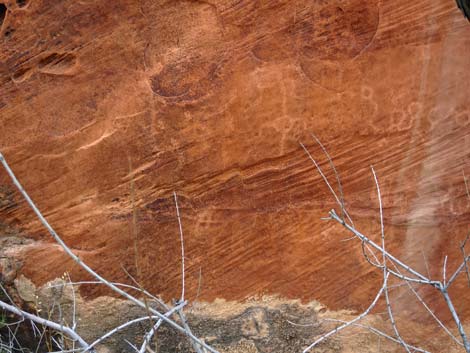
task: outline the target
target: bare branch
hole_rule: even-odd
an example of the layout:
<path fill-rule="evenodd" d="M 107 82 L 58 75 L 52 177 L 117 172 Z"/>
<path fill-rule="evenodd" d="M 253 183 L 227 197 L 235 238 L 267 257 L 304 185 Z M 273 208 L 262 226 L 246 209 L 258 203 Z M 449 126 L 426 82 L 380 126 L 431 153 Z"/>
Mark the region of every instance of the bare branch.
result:
<path fill-rule="evenodd" d="M 180 214 L 179 210 L 177 197 L 176 192 L 173 193 L 174 197 L 175 205 L 176 209 L 179 228 L 180 239 L 181 245 L 181 251 L 182 273 L 182 286 L 181 293 L 180 302 L 183 302 L 185 297 L 185 261 L 184 242 L 183 231 Z"/>
<path fill-rule="evenodd" d="M 168 309 L 168 306 L 160 299 L 156 297 L 144 289 L 134 286 L 117 282 L 110 282 L 114 285 L 118 287 L 126 288 L 134 290 L 149 297 L 164 308 Z M 48 284 L 48 288 L 52 288 L 63 287 L 67 285 L 78 286 L 85 284 L 104 285 L 106 285 L 102 282 L 98 281 L 76 281 L 78 282 L 73 282 L 61 284 Z M 131 279 L 134 280 L 133 277 L 130 276 Z M 126 272 L 125 268 L 124 271 Z M 128 272 L 127 273 L 129 276 Z"/>
<path fill-rule="evenodd" d="M 447 260 L 448 256 L 446 255 L 444 259 L 443 268 L 443 283 L 445 287 L 446 284 L 446 272 Z"/>
<path fill-rule="evenodd" d="M 464 263 L 466 275 L 467 277 L 468 285 L 470 288 L 470 274 L 467 262 L 468 260 L 465 250 L 465 246 L 468 240 L 469 240 L 470 234 L 467 234 L 467 235 L 460 247 L 464 261 L 463 263 Z"/>
<path fill-rule="evenodd" d="M 182 308 L 178 310 L 178 313 L 181 320 L 184 328 L 189 332 L 191 332 L 191 330 L 188 324 L 185 316 L 183 312 Z M 191 343 L 194 349 L 197 353 L 204 353 L 200 345 L 193 341 L 191 341 Z"/>
<path fill-rule="evenodd" d="M 138 348 L 132 343 L 126 339 L 123 340 L 137 353 L 139 353 Z"/>
<path fill-rule="evenodd" d="M 463 343 L 466 351 L 468 353 L 470 352 L 470 342 L 469 342 L 465 332 L 461 321 L 457 313 L 449 295 L 448 294 L 447 289 L 443 286 L 442 285 L 441 290 L 441 291 L 449 309 L 452 315 L 457 326 L 459 332 L 462 338 Z"/>
<path fill-rule="evenodd" d="M 345 203 L 343 189 L 340 177 L 338 172 L 327 150 L 323 145 L 316 135 L 312 133 L 312 137 L 321 148 L 323 152 L 327 158 L 330 165 L 330 166 L 334 172 L 337 181 L 340 198 L 339 196 L 340 202 L 342 219 L 344 219 L 345 214 L 347 214 L 346 210 L 345 209 Z M 348 218 L 352 225 L 354 225 L 352 221 L 349 217 L 349 215 L 347 215 Z"/>
<path fill-rule="evenodd" d="M 76 313 L 76 298 L 75 289 L 73 285 L 70 286 L 72 293 L 72 302 L 73 300 L 72 307 L 72 329 L 75 330 L 77 326 Z M 69 274 L 66 272 L 64 275 L 67 277 L 68 281 L 67 283 L 71 283 L 72 282 Z"/>
<path fill-rule="evenodd" d="M 461 346 L 463 346 L 463 343 L 458 340 L 452 333 L 441 321 L 429 307 L 426 303 L 411 284 L 407 281 L 405 281 L 406 285 L 408 285 L 408 287 L 416 297 L 418 301 L 422 304 L 427 311 L 433 318 L 438 324 L 451 338 L 456 343 Z"/>
<path fill-rule="evenodd" d="M 470 261 L 470 255 L 468 256 L 467 256 L 454 273 L 449 280 L 446 285 L 444 289 L 446 289 L 446 291 L 455 280 L 460 273 L 461 273 L 464 268 L 467 268 L 467 262 Z"/>
<path fill-rule="evenodd" d="M 318 338 L 318 339 L 305 349 L 304 348 L 303 353 L 308 352 L 320 343 L 327 339 L 327 338 L 331 336 L 352 325 L 366 316 L 367 316 L 374 307 L 385 289 L 386 288 L 389 274 L 387 273 L 384 279 L 383 285 L 378 292 L 376 296 L 368 308 L 362 313 L 352 320 L 343 324 Z"/>
<path fill-rule="evenodd" d="M 9 175 L 13 182 L 35 213 L 41 222 L 57 243 L 61 246 L 68 256 L 72 258 L 75 262 L 87 272 L 99 281 L 103 283 L 115 292 L 139 306 L 145 309 L 146 307 L 145 303 L 129 294 L 107 280 L 92 269 L 77 256 L 70 249 L 57 234 L 47 221 L 18 181 L 2 154 L 0 152 L 0 161 Z M 218 351 L 211 347 L 189 332 L 175 322 L 153 308 L 149 308 L 150 312 L 160 318 L 178 331 L 184 334 L 204 347 L 212 353 L 218 353 Z"/>
<path fill-rule="evenodd" d="M 330 191 L 334 197 L 337 203 L 340 207 L 342 209 L 344 209 L 343 205 L 341 201 L 332 187 L 328 179 L 323 172 L 321 168 L 314 158 L 312 156 L 306 147 L 300 142 L 299 143 L 300 145 L 304 150 L 309 158 L 310 159 L 328 187 Z M 345 214 L 350 222 L 353 224 L 352 220 L 346 210 L 345 209 Z M 343 221 L 344 223 L 344 218 Z"/>
<path fill-rule="evenodd" d="M 10 312 L 44 326 L 44 327 L 48 327 L 58 332 L 62 332 L 68 336 L 73 340 L 79 343 L 82 348 L 88 347 L 88 344 L 73 330 L 57 323 L 40 317 L 29 313 L 18 308 L 12 305 L 6 303 L 0 300 L 0 307 Z"/>
<path fill-rule="evenodd" d="M 388 288 L 385 279 L 388 274 L 387 261 L 387 254 L 385 246 L 385 236 L 383 216 L 383 209 L 380 188 L 377 176 L 373 167 L 371 165 L 371 170 L 373 175 L 377 191 L 377 195 L 379 203 L 379 209 L 381 232 L 381 238 L 383 253 L 382 251 L 383 259 L 383 273 L 385 286 L 384 289 L 385 300 L 388 313 L 391 323 L 393 329 L 398 340 L 408 353 L 411 353 L 407 345 L 401 336 L 397 327 L 395 319 L 393 313 L 389 297 Z"/>
<path fill-rule="evenodd" d="M 397 339 L 371 326 L 361 324 L 357 323 L 352 324 L 352 326 L 354 326 L 366 329 L 372 332 L 377 335 L 385 338 L 393 342 L 397 343 L 401 345 L 401 342 Z M 415 351 L 416 352 L 429 353 L 431 353 L 427 351 L 418 347 L 412 345 L 406 344 L 406 347 Z M 336 319 L 325 319 L 322 321 L 328 321 L 342 323 L 347 323 L 347 321 Z"/>
<path fill-rule="evenodd" d="M 383 209 L 379 184 L 375 170 L 371 168 L 373 174 L 379 200 L 381 235 L 382 242 L 381 246 L 378 245 L 368 237 L 360 232 L 351 224 L 346 223 L 342 213 L 341 217 L 337 215 L 334 209 L 329 212 L 329 218 L 339 223 L 361 241 L 362 249 L 365 259 L 373 266 L 382 269 L 384 277 L 384 285 L 380 291 L 384 293 L 387 306 L 387 311 L 391 321 L 397 340 L 405 349 L 408 353 L 412 348 L 401 337 L 398 331 L 391 307 L 388 292 L 387 279 L 390 274 L 404 281 L 427 310 L 452 339 L 458 341 L 429 308 L 410 284 L 415 283 L 430 285 L 439 291 L 443 296 L 452 315 L 462 338 L 462 344 L 465 348 L 466 352 L 470 353 L 470 346 L 461 322 L 452 302 L 447 290 L 464 268 L 470 285 L 470 275 L 468 268 L 467 261 L 470 261 L 470 256 L 466 255 L 464 247 L 469 237 L 467 237 L 461 247 L 463 258 L 463 262 L 457 269 L 447 283 L 447 255 L 444 260 L 443 271 L 443 282 L 430 279 L 430 272 L 423 252 L 428 277 L 427 277 L 390 254 L 386 249 L 385 242 L 383 215 Z M 328 180 L 319 166 L 302 143 L 302 147 L 310 158 L 326 184 L 340 206 L 344 205 L 343 201 L 339 199 Z M 348 325 L 354 324 L 354 320 L 341 326 L 318 339 L 314 344 L 319 342 L 342 329 Z M 377 251 L 382 254 L 383 263 L 381 266 L 373 250 Z M 464 173 L 464 178 L 467 194 L 470 200 L 470 194 L 467 181 Z M 375 257 L 375 264 L 368 256 L 366 249 Z M 414 277 L 402 274 L 399 268 L 401 268 Z M 331 157 L 327 156 L 329 162 L 333 163 Z M 327 153 L 322 144 L 320 144 L 326 155 Z M 336 177 L 339 175 L 334 167 Z M 386 262 L 390 262 L 390 267 Z"/>
<path fill-rule="evenodd" d="M 149 319 L 149 316 L 144 316 L 126 322 L 114 328 L 103 335 L 97 339 L 88 346 L 86 348 L 83 352 L 84 353 L 91 350 L 94 347 L 113 335 L 122 330 L 130 326 Z M 188 303 L 184 302 L 171 309 L 163 315 L 166 317 L 170 316 L 181 307 L 182 307 Z M 151 319 L 156 319 L 160 321 L 162 319 L 158 316 L 151 316 Z"/>
<path fill-rule="evenodd" d="M 414 275 L 419 278 L 414 278 L 403 276 L 392 270 L 389 270 L 389 273 L 399 278 L 413 282 L 425 284 L 429 284 L 437 287 L 441 283 L 438 281 L 434 281 L 429 279 L 401 261 L 389 253 L 387 251 L 387 259 L 397 264 L 408 272 Z M 330 214 L 331 218 L 344 226 L 348 230 L 361 240 L 368 244 L 381 253 L 385 252 L 381 247 L 371 240 L 366 236 L 358 231 L 354 228 L 347 224 L 344 224 L 340 217 L 336 213 L 334 210 L 331 210 L 329 214 Z"/>
<path fill-rule="evenodd" d="M 163 322 L 160 318 L 149 332 L 145 335 L 144 340 L 139 351 L 139 353 L 143 353 L 147 350 L 152 338 L 160 326 Z M 180 310 L 188 303 L 185 301 L 170 309 L 166 314 L 165 312 L 166 317 L 171 315 L 179 310 Z"/>

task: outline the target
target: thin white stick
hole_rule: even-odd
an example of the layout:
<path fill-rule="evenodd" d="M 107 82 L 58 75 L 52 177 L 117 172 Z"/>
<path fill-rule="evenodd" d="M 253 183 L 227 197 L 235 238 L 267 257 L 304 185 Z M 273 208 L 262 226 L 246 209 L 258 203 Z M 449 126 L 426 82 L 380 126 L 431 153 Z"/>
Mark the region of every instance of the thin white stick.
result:
<path fill-rule="evenodd" d="M 156 303 L 165 305 L 164 308 L 167 308 L 166 304 L 164 304 L 161 300 L 150 293 L 144 289 L 139 288 L 135 286 L 130 285 L 117 282 L 109 282 L 116 286 L 126 288 L 132 289 L 137 291 L 148 296 L 152 299 L 156 301 Z M 100 281 L 78 281 L 76 282 L 71 282 L 67 285 L 78 286 L 85 284 L 89 284 L 106 285 L 106 284 Z M 48 284 L 48 288 L 51 288 L 62 287 L 68 284 Z"/>
<path fill-rule="evenodd" d="M 161 325 L 163 321 L 160 318 L 157 322 L 146 335 L 145 334 L 144 340 L 139 351 L 139 353 L 145 353 L 145 351 L 148 345 L 151 341 L 155 333 Z M 170 316 L 175 312 L 179 310 L 184 307 L 187 303 L 187 301 L 185 301 L 172 308 L 166 313 L 165 314 L 166 316 Z"/>
<path fill-rule="evenodd" d="M 21 346 L 21 345 L 16 337 L 19 329 L 19 325 L 17 325 L 14 331 L 12 330 L 11 330 L 10 326 L 7 326 L 8 330 L 9 337 L 9 341 L 11 346 L 14 347 L 15 343 L 17 347 Z M 29 322 L 33 323 L 32 321 Z"/>
<path fill-rule="evenodd" d="M 149 320 L 149 317 L 150 316 L 143 316 L 126 322 L 116 327 L 109 331 L 108 332 L 97 339 L 87 347 L 86 348 L 83 352 L 83 353 L 87 352 L 98 344 L 120 331 L 130 326 L 143 321 Z M 157 316 L 151 316 L 150 318 L 153 319 L 161 319 Z"/>
<path fill-rule="evenodd" d="M 136 346 L 132 343 L 126 339 L 124 339 L 125 342 L 137 353 L 138 353 L 138 350 Z"/>
<path fill-rule="evenodd" d="M 395 272 L 391 270 L 389 270 L 390 273 L 399 278 L 407 280 L 414 282 L 425 284 L 431 284 L 429 285 L 439 286 L 440 282 L 431 280 L 426 277 L 401 261 L 389 253 L 385 252 L 389 261 L 391 260 L 410 273 L 419 278 L 417 279 L 401 276 Z M 333 209 L 330 212 L 330 217 L 334 220 L 341 224 L 347 229 L 354 234 L 360 239 L 366 243 L 370 245 L 381 253 L 385 251 L 381 247 L 371 240 L 366 236 L 361 233 L 354 228 L 347 224 L 343 224 L 343 222 Z"/>
<path fill-rule="evenodd" d="M 354 223 L 348 212 L 345 207 L 342 186 L 338 173 L 330 155 L 327 150 L 318 138 L 312 133 L 312 136 L 320 147 L 328 160 L 330 165 L 333 170 L 336 177 L 340 192 L 340 196 L 339 198 L 330 183 L 328 179 L 319 165 L 316 161 L 312 156 L 307 148 L 300 142 L 299 143 L 317 170 L 327 186 L 334 197 L 338 205 L 340 206 L 342 215 L 341 219 L 345 222 L 344 217 L 345 214 L 349 221 L 351 226 L 354 227 Z M 377 258 L 373 252 L 366 243 L 363 247 L 369 251 L 378 262 Z M 378 266 L 371 262 L 365 252 L 365 250 L 363 250 L 366 260 L 373 265 Z"/>
<path fill-rule="evenodd" d="M 447 260 L 448 256 L 446 255 L 444 259 L 443 270 L 443 283 L 445 287 L 446 284 L 446 272 Z"/>
<path fill-rule="evenodd" d="M 72 329 L 75 330 L 77 326 L 76 315 L 76 298 L 75 289 L 73 285 L 69 286 L 71 287 L 73 303 L 72 310 Z M 70 275 L 66 272 L 65 274 L 68 279 L 68 282 L 66 283 L 70 284 L 72 283 Z"/>
<path fill-rule="evenodd" d="M 185 262 L 184 243 L 183 230 L 180 215 L 177 197 L 176 192 L 174 192 L 174 198 L 176 209 L 179 228 L 181 247 L 181 251 L 182 273 L 182 285 L 180 302 L 183 302 L 185 297 Z"/>
<path fill-rule="evenodd" d="M 51 321 L 29 313 L 18 308 L 12 305 L 6 303 L 0 300 L 0 307 L 5 310 L 32 321 L 37 323 L 43 326 L 48 327 L 56 331 L 61 332 L 65 334 L 75 341 L 79 343 L 81 347 L 85 348 L 89 346 L 75 331 L 69 328 Z"/>
<path fill-rule="evenodd" d="M 408 281 L 405 281 L 409 288 L 411 290 L 418 300 L 438 324 L 452 339 L 456 343 L 461 346 L 463 346 L 463 343 L 458 340 L 452 333 L 440 320 L 429 307 L 424 300 L 413 287 Z"/>
<path fill-rule="evenodd" d="M 296 323 L 286 319 L 286 323 L 287 322 L 292 325 L 294 326 L 303 327 L 319 327 L 320 325 L 321 324 L 317 322 L 315 323 L 302 324 Z"/>
<path fill-rule="evenodd" d="M 144 316 L 126 322 L 114 328 L 103 335 L 97 339 L 92 343 L 88 346 L 86 348 L 83 352 L 84 353 L 88 351 L 106 339 L 120 331 L 130 326 L 143 321 L 149 320 L 149 316 Z M 171 310 L 164 314 L 166 318 L 172 315 L 171 314 L 180 308 L 187 304 L 187 302 L 184 302 L 173 308 Z M 161 320 L 160 316 L 151 316 L 150 319 L 156 319 Z"/>
<path fill-rule="evenodd" d="M 79 352 L 83 349 L 79 348 L 70 348 L 72 349 L 64 350 L 63 350 L 51 352 L 49 353 L 68 353 Z"/>
<path fill-rule="evenodd" d="M 376 187 L 379 204 L 379 209 L 381 232 L 381 238 L 383 253 L 383 273 L 384 279 L 388 275 L 387 261 L 387 257 L 385 249 L 385 236 L 383 216 L 383 209 L 380 188 L 377 176 L 373 167 L 371 165 L 371 170 L 373 175 Z M 390 300 L 387 286 L 385 286 L 384 291 L 385 300 L 388 313 L 391 323 L 393 329 L 398 340 L 408 353 L 411 353 L 407 345 L 401 336 L 397 327 L 395 319 L 393 313 Z"/>
<path fill-rule="evenodd" d="M 178 313 L 180 317 L 184 328 L 189 332 L 191 332 L 191 330 L 188 324 L 184 314 L 182 310 L 180 309 L 179 308 Z M 193 341 L 191 341 L 191 343 L 194 349 L 197 353 L 204 353 L 200 346 L 195 342 Z"/>
<path fill-rule="evenodd" d="M 381 287 L 376 296 L 370 305 L 363 313 L 359 315 L 354 319 L 350 321 L 345 323 L 342 325 L 323 335 L 314 342 L 309 346 L 303 350 L 303 353 L 306 353 L 329 337 L 352 325 L 366 316 L 373 308 L 376 304 L 383 292 L 387 284 L 389 274 L 387 273 L 382 287 Z"/>
<path fill-rule="evenodd" d="M 174 198 L 179 228 L 181 247 L 181 252 L 182 274 L 182 286 L 181 297 L 179 302 L 183 302 L 185 295 L 185 261 L 184 242 L 183 229 L 181 220 L 176 192 L 174 190 Z M 184 314 L 182 308 L 177 311 L 182 322 L 184 329 L 189 333 L 191 333 L 191 330 L 187 322 Z M 203 353 L 202 349 L 201 349 L 200 345 L 193 341 L 190 342 L 197 353 Z"/>
<path fill-rule="evenodd" d="M 321 168 L 314 158 L 312 156 L 309 151 L 304 145 L 303 143 L 299 142 L 300 146 L 302 147 L 309 158 L 312 162 L 331 192 L 335 199 L 338 205 L 343 209 L 343 205 L 342 205 L 341 201 L 332 187 L 328 179 L 323 172 Z M 347 211 L 345 209 L 345 214 L 352 225 L 353 223 Z M 344 218 L 343 221 L 344 223 Z"/>
<path fill-rule="evenodd" d="M 467 263 L 467 256 L 465 250 L 465 248 L 466 244 L 470 237 L 470 233 L 469 235 L 468 233 L 465 239 L 462 243 L 460 247 L 464 261 L 465 267 L 466 276 L 467 276 L 468 285 L 470 288 L 470 274 L 469 269 Z"/>
<path fill-rule="evenodd" d="M 405 282 L 418 299 L 436 321 L 456 343 L 464 347 L 465 347 L 466 338 L 465 333 L 460 325 L 458 316 L 453 316 L 456 322 L 459 327 L 459 333 L 463 333 L 462 338 L 462 342 L 459 342 L 457 339 L 450 331 L 437 317 L 432 311 L 426 304 L 413 287 L 409 281 L 405 281 Z M 441 292 L 441 293 L 445 298 L 444 292 L 447 288 L 441 283 L 437 289 Z M 452 313 L 453 308 L 449 296 L 450 305 L 448 304 L 449 309 Z M 398 269 L 396 264 L 392 264 L 395 266 L 397 272 L 400 273 L 399 269 Z"/>
<path fill-rule="evenodd" d="M 64 337 L 62 335 L 60 339 L 61 343 L 60 344 L 58 340 L 53 337 L 51 337 L 51 339 L 55 345 L 63 350 L 65 350 L 64 342 L 62 338 Z"/>
<path fill-rule="evenodd" d="M 470 342 L 469 342 L 464 329 L 462 323 L 460 319 L 449 295 L 448 294 L 447 289 L 443 286 L 441 286 L 441 291 L 448 307 L 453 317 L 458 329 L 460 335 L 461 335 L 464 346 L 465 349 L 467 353 L 470 353 Z"/>
<path fill-rule="evenodd" d="M 466 264 L 469 260 L 470 262 L 470 255 L 468 256 L 467 256 L 451 277 L 447 283 L 445 287 L 445 289 L 448 289 L 449 287 L 453 282 L 466 266 Z"/>
<path fill-rule="evenodd" d="M 371 326 L 361 324 L 357 323 L 355 323 L 351 325 L 354 326 L 362 328 L 369 330 L 375 334 L 383 337 L 396 343 L 401 344 L 400 341 L 393 337 Z M 417 352 L 427 353 L 431 353 L 427 351 L 418 347 L 412 346 L 414 345 L 407 344 L 408 349 L 412 349 Z M 323 321 L 327 321 L 343 323 L 347 323 L 347 321 L 336 319 L 323 319 Z"/>
<path fill-rule="evenodd" d="M 341 180 L 336 168 L 327 150 L 315 134 L 312 133 L 312 136 L 316 142 L 321 148 L 328 160 L 331 168 L 334 172 L 337 181 L 340 198 L 342 217 L 344 220 L 345 210 L 345 203 L 343 190 Z M 354 224 L 348 214 L 347 216 L 352 225 Z"/>

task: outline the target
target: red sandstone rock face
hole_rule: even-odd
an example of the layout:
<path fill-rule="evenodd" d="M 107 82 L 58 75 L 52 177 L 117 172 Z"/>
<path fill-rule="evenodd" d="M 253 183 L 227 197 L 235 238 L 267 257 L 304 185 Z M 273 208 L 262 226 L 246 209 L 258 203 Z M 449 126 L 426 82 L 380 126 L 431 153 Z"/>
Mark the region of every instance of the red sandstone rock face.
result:
<path fill-rule="evenodd" d="M 333 205 L 333 199 L 297 142 L 302 141 L 327 165 L 308 133 L 315 132 L 331 151 L 343 179 L 347 204 L 360 230 L 378 236 L 378 206 L 369 167 L 373 164 L 380 178 L 384 199 L 387 237 L 391 251 L 426 272 L 423 253 L 434 276 L 441 276 L 443 256 L 449 255 L 448 267 L 453 270 L 460 259 L 459 246 L 468 228 L 469 214 L 461 168 L 470 176 L 470 124 L 468 86 L 470 79 L 470 27 L 452 0 L 243 1 L 227 0 L 187 1 L 81 1 L 7 1 L 1 32 L 0 75 L 0 148 L 29 193 L 61 236 L 86 262 L 113 281 L 129 282 L 123 268 L 136 275 L 145 288 L 174 298 L 180 285 L 180 245 L 172 191 L 179 193 L 187 251 L 187 292 L 195 297 L 201 272 L 200 299 L 211 300 L 217 297 L 239 300 L 251 295 L 266 293 L 307 300 L 316 299 L 333 308 L 363 308 L 380 285 L 380 275 L 361 258 L 360 243 L 342 240 L 349 237 L 339 226 L 319 221 Z M 2 172 L 0 178 L 2 189 L 1 218 L 4 225 L 21 227 L 26 236 L 39 241 L 15 251 L 24 261 L 21 271 L 39 284 L 69 271 L 73 279 L 86 278 L 51 240 Z M 402 292 L 394 305 L 412 313 L 416 305 Z M 133 233 L 132 182 L 135 190 L 136 229 Z M 469 313 L 468 301 L 463 296 L 456 306 Z M 98 295 L 104 290 L 90 286 L 83 294 Z M 457 290 L 466 286 L 463 277 Z"/>

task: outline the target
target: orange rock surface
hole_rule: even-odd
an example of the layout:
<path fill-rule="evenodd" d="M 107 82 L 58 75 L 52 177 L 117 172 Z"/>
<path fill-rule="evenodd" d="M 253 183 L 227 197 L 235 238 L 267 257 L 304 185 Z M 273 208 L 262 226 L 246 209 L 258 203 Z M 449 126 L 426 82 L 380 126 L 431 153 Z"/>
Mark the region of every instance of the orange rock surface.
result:
<path fill-rule="evenodd" d="M 179 237 L 173 191 L 178 193 L 185 236 L 188 298 L 241 300 L 251 295 L 268 294 L 319 301 L 334 309 L 364 309 L 380 286 L 381 274 L 362 258 L 360 244 L 338 225 L 319 220 L 334 206 L 333 199 L 298 142 L 304 142 L 335 181 L 324 156 L 309 134 L 314 132 L 328 148 L 342 177 L 347 205 L 358 228 L 378 241 L 380 228 L 375 188 L 369 167 L 375 166 L 382 188 L 388 247 L 393 254 L 440 279 L 445 255 L 449 274 L 461 260 L 460 245 L 468 230 L 470 214 L 462 173 L 470 174 L 470 26 L 452 0 L 385 1 L 375 0 L 270 0 L 117 1 L 93 0 L 3 1 L 0 61 L 0 149 L 36 204 L 66 242 L 82 259 L 110 280 L 130 283 L 124 268 L 148 290 L 177 298 L 181 281 Z M 2 199 L 0 216 L 2 225 L 21 229 L 23 235 L 37 241 L 14 251 L 23 261 L 21 272 L 39 284 L 68 272 L 74 280 L 89 278 L 55 245 L 10 182 L 5 172 L 0 172 Z M 415 316 L 416 304 L 405 289 L 394 297 L 395 308 Z M 431 289 L 422 293 L 445 319 L 448 314 Z M 457 309 L 470 315 L 468 294 L 457 297 Z M 102 287 L 87 286 L 82 294 L 94 296 L 106 293 Z M 462 275 L 453 292 L 464 291 L 466 283 Z"/>

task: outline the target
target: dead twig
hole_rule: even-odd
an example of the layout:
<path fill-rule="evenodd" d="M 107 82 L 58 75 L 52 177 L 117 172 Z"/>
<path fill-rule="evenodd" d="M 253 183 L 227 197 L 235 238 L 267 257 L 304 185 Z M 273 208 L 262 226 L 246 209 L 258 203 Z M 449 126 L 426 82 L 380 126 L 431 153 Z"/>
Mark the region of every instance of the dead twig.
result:
<path fill-rule="evenodd" d="M 67 327 L 57 323 L 29 313 L 18 308 L 12 305 L 6 303 L 0 300 L 0 307 L 5 310 L 9 312 L 17 315 L 21 317 L 32 321 L 41 325 L 52 329 L 58 332 L 62 332 L 78 343 L 82 348 L 87 348 L 88 346 L 87 342 L 79 335 L 73 330 Z"/>
<path fill-rule="evenodd" d="M 303 353 L 309 352 L 309 351 L 329 337 L 333 335 L 354 324 L 369 314 L 372 309 L 374 308 L 386 287 L 389 275 L 388 273 L 385 278 L 382 286 L 379 290 L 374 299 L 367 309 L 362 313 L 352 320 L 344 323 L 338 327 L 325 334 L 320 337 L 309 346 L 303 350 Z"/>
<path fill-rule="evenodd" d="M 370 168 L 372 172 L 377 191 L 377 195 L 379 203 L 379 213 L 380 217 L 381 237 L 382 245 L 383 253 L 382 251 L 383 259 L 383 274 L 384 278 L 388 275 L 387 260 L 387 253 L 385 250 L 385 234 L 383 216 L 383 209 L 380 188 L 377 176 L 375 171 L 373 167 Z M 392 309 L 387 285 L 385 285 L 384 292 L 385 300 L 388 313 L 391 323 L 394 332 L 397 339 L 407 352 L 411 353 L 407 345 L 401 336 L 397 327 L 395 319 L 393 313 Z M 387 282 L 384 280 L 385 284 Z"/>
<path fill-rule="evenodd" d="M 213 353 L 217 353 L 219 352 L 189 332 L 174 321 L 169 318 L 155 309 L 146 306 L 144 302 L 131 295 L 107 280 L 91 268 L 76 255 L 71 250 L 59 236 L 47 221 L 21 185 L 1 153 L 0 154 L 0 161 L 10 177 L 14 184 L 23 196 L 38 218 L 43 225 L 48 231 L 55 241 L 60 245 L 67 255 L 71 258 L 82 268 L 89 274 L 104 284 L 116 293 L 140 307 L 144 309 L 148 309 L 154 316 L 156 316 L 169 325 L 189 338 Z"/>
<path fill-rule="evenodd" d="M 400 344 L 409 353 L 418 350 L 405 342 L 401 336 L 398 330 L 391 306 L 388 291 L 387 278 L 391 275 L 405 282 L 417 298 L 436 321 L 455 342 L 456 338 L 429 308 L 413 287 L 412 284 L 428 285 L 439 291 L 443 297 L 452 316 L 457 326 L 461 339 L 460 345 L 464 347 L 466 352 L 470 353 L 470 343 L 467 337 L 459 316 L 448 293 L 448 288 L 455 280 L 460 273 L 465 269 L 470 286 L 470 276 L 467 263 L 470 259 L 465 252 L 465 244 L 469 238 L 469 235 L 462 244 L 461 249 L 463 257 L 463 261 L 447 281 L 447 256 L 445 257 L 442 272 L 442 281 L 431 279 L 429 270 L 426 259 L 424 255 L 427 274 L 426 276 L 397 258 L 387 251 L 385 244 L 385 237 L 383 215 L 383 208 L 380 187 L 377 176 L 373 167 L 372 172 L 377 191 L 379 203 L 381 238 L 381 245 L 378 245 L 367 236 L 358 231 L 353 224 L 349 224 L 345 221 L 343 213 L 344 201 L 338 197 L 325 174 L 318 164 L 303 144 L 300 144 L 314 165 L 340 207 L 341 207 L 341 216 L 338 216 L 334 209 L 329 212 L 329 219 L 339 223 L 361 241 L 364 257 L 373 266 L 381 269 L 384 277 L 384 283 L 375 300 L 383 293 L 386 301 L 388 315 L 390 319 L 392 327 L 396 337 L 394 340 Z M 316 340 L 312 345 L 307 348 L 304 352 L 312 348 L 317 344 L 346 327 L 355 324 L 357 320 L 365 316 L 369 312 L 371 307 L 355 319 L 346 323 Z M 470 194 L 467 181 L 464 173 L 464 178 L 467 195 L 470 201 Z M 375 251 L 379 252 L 382 256 L 382 265 L 378 260 L 374 252 Z M 323 151 L 327 156 L 328 160 L 334 165 L 331 158 L 322 146 Z M 374 258 L 375 262 L 370 259 L 366 251 L 366 248 Z M 337 177 L 339 175 L 336 168 L 332 167 Z M 405 271 L 405 275 L 401 273 L 400 269 Z"/>

